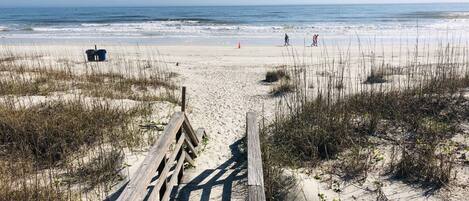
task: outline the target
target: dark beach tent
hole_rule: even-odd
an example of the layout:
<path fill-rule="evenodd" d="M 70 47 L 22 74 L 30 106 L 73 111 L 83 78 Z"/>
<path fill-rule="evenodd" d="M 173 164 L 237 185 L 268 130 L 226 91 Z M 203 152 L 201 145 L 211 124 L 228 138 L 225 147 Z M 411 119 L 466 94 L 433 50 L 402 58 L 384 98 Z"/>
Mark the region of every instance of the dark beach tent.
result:
<path fill-rule="evenodd" d="M 107 51 L 103 49 L 99 49 L 101 50 L 97 50 L 96 53 L 98 57 L 98 60 L 101 61 L 105 61 L 106 59 L 106 55 Z"/>
<path fill-rule="evenodd" d="M 96 53 L 96 50 L 90 49 L 86 51 L 86 53 L 88 61 L 96 61 L 95 57 Z"/>

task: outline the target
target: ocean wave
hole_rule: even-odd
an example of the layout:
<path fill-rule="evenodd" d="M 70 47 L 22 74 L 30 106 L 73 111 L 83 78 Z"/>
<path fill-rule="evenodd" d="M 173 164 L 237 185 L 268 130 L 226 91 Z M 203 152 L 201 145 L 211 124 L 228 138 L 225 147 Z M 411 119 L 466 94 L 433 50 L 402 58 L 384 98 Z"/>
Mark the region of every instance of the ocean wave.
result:
<path fill-rule="evenodd" d="M 400 15 L 400 18 L 406 18 L 410 20 L 423 19 L 469 19 L 469 12 L 463 11 L 455 11 L 451 12 L 445 11 L 430 11 L 426 12 L 419 11 L 421 12 L 413 12 Z"/>
<path fill-rule="evenodd" d="M 0 26 L 0 32 L 13 32 L 17 31 L 26 32 L 30 32 L 34 31 L 34 28 L 32 27 L 25 27 L 9 26 Z"/>
<path fill-rule="evenodd" d="M 427 25 L 428 27 L 433 29 L 448 30 L 468 30 L 469 28 L 467 25 L 469 24 L 469 18 L 465 19 L 450 19 L 439 22 L 434 23 Z"/>
<path fill-rule="evenodd" d="M 82 36 L 111 37 L 211 37 L 238 36 L 257 37 L 277 35 L 285 33 L 302 34 L 307 35 L 311 33 L 340 34 L 371 33 L 396 32 L 416 32 L 417 28 L 422 31 L 427 30 L 443 31 L 448 29 L 455 30 L 464 30 L 469 31 L 468 23 L 469 19 L 451 19 L 431 21 L 430 22 L 408 23 L 400 21 L 396 22 L 362 23 L 353 23 L 339 22 L 331 23 L 323 22 L 309 23 L 305 22 L 301 23 L 277 23 L 255 24 L 224 24 L 202 23 L 193 19 L 191 20 L 149 21 L 145 22 L 94 23 L 67 24 L 61 25 L 38 25 L 30 27 L 20 26 L 6 26 L 0 25 L 0 31 L 4 32 L 9 31 L 8 35 L 17 34 L 46 35 L 52 37 L 82 37 Z"/>
<path fill-rule="evenodd" d="M 34 31 L 34 28 L 32 27 L 24 27 L 19 29 L 21 31 Z"/>
<path fill-rule="evenodd" d="M 217 24 L 224 25 L 222 24 L 229 25 L 242 23 L 237 21 L 219 20 L 212 19 L 206 18 L 153 18 L 146 16 L 141 16 L 135 15 L 130 17 L 126 16 L 108 16 L 98 17 L 95 19 L 82 18 L 82 19 L 76 18 L 78 19 L 32 19 L 28 22 L 38 25 L 51 25 L 49 26 L 68 24 L 74 24 L 97 25 L 101 24 L 124 23 L 130 23 L 153 22 L 178 23 L 189 24 Z"/>
<path fill-rule="evenodd" d="M 194 18 L 189 17 L 185 18 L 157 18 L 149 19 L 148 21 L 166 21 L 185 22 L 194 22 L 203 23 L 220 24 L 233 24 L 242 23 L 239 21 L 219 20 L 215 19 L 205 18 Z"/>
<path fill-rule="evenodd" d="M 107 23 L 84 23 L 80 24 L 80 26 L 85 27 L 104 27 L 111 26 L 111 24 Z"/>
<path fill-rule="evenodd" d="M 111 15 L 107 17 L 111 18 L 115 18 L 119 19 L 126 18 L 137 18 L 139 19 L 144 18 L 148 18 L 148 16 L 142 15 Z"/>
<path fill-rule="evenodd" d="M 211 34 L 236 33 L 237 34 L 264 34 L 284 32 L 316 32 L 320 31 L 341 33 L 359 31 L 372 31 L 389 30 L 412 29 L 416 29 L 418 25 L 419 29 L 445 29 L 449 27 L 453 29 L 460 29 L 464 30 L 469 29 L 466 24 L 469 22 L 469 20 L 449 20 L 436 23 L 421 24 L 405 23 L 384 23 L 378 24 L 362 23 L 358 24 L 342 23 L 324 23 L 302 24 L 289 24 L 267 25 L 227 25 L 203 24 L 193 21 L 156 21 L 133 23 L 110 23 L 106 24 L 94 23 L 87 23 L 78 25 L 54 26 L 37 26 L 24 31 L 47 32 L 61 34 L 69 32 L 80 33 L 123 33 L 140 33 L 143 35 L 150 35 L 187 33 L 200 34 L 198 33 Z"/>
<path fill-rule="evenodd" d="M 446 19 L 469 19 L 469 12 L 450 12 L 446 14 Z"/>

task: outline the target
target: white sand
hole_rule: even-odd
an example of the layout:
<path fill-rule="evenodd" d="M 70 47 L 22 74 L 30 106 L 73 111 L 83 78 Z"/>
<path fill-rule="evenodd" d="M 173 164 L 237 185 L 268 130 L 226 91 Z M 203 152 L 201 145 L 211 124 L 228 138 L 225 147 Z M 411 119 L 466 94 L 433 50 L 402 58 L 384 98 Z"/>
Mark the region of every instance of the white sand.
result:
<path fill-rule="evenodd" d="M 261 82 L 267 70 L 279 65 L 306 62 L 315 61 L 324 49 L 318 48 L 307 48 L 306 57 L 293 60 L 289 55 L 290 50 L 283 47 L 267 46 L 242 47 L 241 49 L 225 46 L 120 46 L 114 45 L 108 46 L 99 47 L 107 49 L 111 63 L 116 58 L 128 58 L 138 59 L 143 55 L 156 58 L 170 70 L 180 74 L 177 78 L 183 86 L 188 86 L 188 110 L 191 123 L 195 128 L 204 127 L 209 137 L 208 145 L 196 160 L 197 166 L 190 170 L 185 182 L 189 182 L 202 174 L 211 180 L 198 182 L 185 190 L 189 192 L 191 200 L 199 200 L 201 195 L 212 200 L 220 200 L 224 196 L 236 200 L 245 200 L 241 179 L 226 179 L 227 176 L 246 175 L 244 171 L 238 171 L 232 166 L 243 161 L 236 151 L 230 150 L 230 145 L 236 144 L 245 134 L 245 114 L 249 111 L 256 111 L 259 117 L 264 115 L 267 120 L 271 119 L 276 108 L 276 104 L 282 98 L 273 98 L 268 94 L 272 86 Z M 350 200 L 356 198 L 363 200 L 376 199 L 375 195 L 368 192 L 367 186 L 361 187 L 351 183 L 343 190 L 343 194 L 339 195 L 328 188 L 326 184 L 315 180 L 311 177 L 300 173 L 301 193 L 293 196 L 301 200 L 318 200 L 318 193 L 324 193 L 329 200 L 339 197 L 343 200 Z M 425 195 L 425 190 L 419 189 L 400 182 L 391 181 L 384 184 L 383 191 L 393 200 L 441 200 L 441 196 Z M 55 46 L 18 46 L 8 47 L 14 51 L 35 51 L 40 52 L 45 49 L 58 58 L 75 58 L 76 63 L 82 62 L 84 58 L 83 52 L 87 48 L 83 45 Z M 358 72 L 351 68 L 348 73 L 349 81 L 359 83 L 366 72 Z M 130 176 L 136 169 L 144 157 L 133 158 Z M 338 69 L 315 69 L 315 73 L 325 71 L 332 73 Z M 391 48 L 382 48 L 385 55 L 391 55 Z M 328 56 L 337 55 L 337 50 L 328 50 Z M 222 188 L 230 188 L 239 193 L 227 194 L 227 190 Z M 352 50 L 352 56 L 358 56 L 357 52 Z M 369 180 L 368 187 L 372 185 L 373 180 Z M 452 200 L 457 200 L 462 197 L 457 196 Z M 230 181 L 234 186 L 225 184 Z M 399 63 L 396 58 L 392 63 Z M 466 191 L 463 196 L 469 196 Z M 301 52 L 303 48 L 296 48 Z M 116 63 L 117 69 L 120 63 Z M 179 62 L 179 66 L 174 65 Z"/>
<path fill-rule="evenodd" d="M 265 77 L 265 72 L 275 66 L 296 62 L 301 63 L 308 63 L 309 55 L 319 55 L 323 49 L 315 48 L 308 48 L 304 58 L 299 58 L 294 62 L 289 55 L 291 50 L 280 47 L 245 47 L 241 49 L 237 49 L 230 47 L 195 47 L 158 47 L 161 53 L 166 56 L 167 61 L 174 63 L 179 62 L 181 66 L 170 68 L 181 74 L 182 84 L 188 87 L 190 111 L 190 117 L 194 125 L 206 128 L 210 140 L 206 149 L 197 160 L 197 166 L 195 170 L 190 170 L 192 177 L 203 175 L 209 170 L 208 178 L 212 177 L 217 174 L 211 172 L 219 169 L 225 163 L 234 157 L 228 147 L 245 135 L 245 112 L 250 111 L 256 111 L 259 115 L 263 114 L 270 120 L 274 112 L 276 103 L 281 99 L 268 96 L 271 87 L 259 82 Z M 450 190 L 445 190 L 433 192 L 395 180 L 381 174 L 382 170 L 370 175 L 364 184 L 341 182 L 341 194 L 337 193 L 331 190 L 327 182 L 320 182 L 304 174 L 298 174 L 301 190 L 290 199 L 301 200 L 319 200 L 318 194 L 323 193 L 328 200 L 336 199 L 347 200 L 376 200 L 375 186 L 374 181 L 383 181 L 383 192 L 390 200 L 442 200 L 446 199 L 457 200 L 463 199 L 468 193 L 458 187 L 451 190 L 457 191 L 449 193 Z M 365 72 L 359 72 L 352 68 L 349 73 L 350 82 L 359 83 L 363 80 Z M 223 196 L 219 185 L 214 185 L 210 195 L 211 200 L 220 200 Z M 188 188 L 194 190 L 190 200 L 198 200 L 202 190 L 195 188 Z M 386 46 L 382 53 L 387 56 L 392 54 L 392 49 Z M 235 194 L 230 198 L 244 200 L 244 197 Z M 388 63 L 400 64 L 398 59 L 393 58 Z M 338 52 L 330 51 L 330 57 Z M 467 167 L 464 171 L 463 175 L 467 175 Z M 328 69 L 333 72 L 338 69 Z M 206 182 L 209 187 L 213 184 Z M 464 183 L 464 179 L 457 182 Z M 234 187 L 235 192 L 240 190 Z"/>

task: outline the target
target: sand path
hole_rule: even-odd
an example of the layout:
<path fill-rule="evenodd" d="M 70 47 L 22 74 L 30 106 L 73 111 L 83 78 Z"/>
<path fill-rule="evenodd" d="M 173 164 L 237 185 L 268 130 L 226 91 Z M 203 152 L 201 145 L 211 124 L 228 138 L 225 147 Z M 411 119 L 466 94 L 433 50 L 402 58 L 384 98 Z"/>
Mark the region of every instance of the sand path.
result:
<path fill-rule="evenodd" d="M 265 64 L 261 65 L 245 63 L 246 58 L 243 63 L 230 63 L 222 60 L 230 59 L 229 55 L 222 57 L 216 54 L 212 56 L 192 56 L 168 58 L 173 62 L 178 58 L 180 65 L 171 69 L 180 74 L 181 84 L 187 87 L 188 107 L 189 117 L 193 127 L 204 127 L 209 137 L 208 144 L 196 160 L 197 166 L 189 171 L 183 182 L 189 184 L 180 186 L 179 200 L 245 200 L 244 184 L 246 176 L 244 155 L 240 153 L 240 146 L 243 143 L 241 139 L 245 136 L 245 116 L 247 111 L 254 111 L 261 115 L 271 115 L 262 111 L 264 106 L 266 111 L 274 111 L 275 99 L 267 95 L 271 87 L 260 82 L 263 78 L 268 67 L 275 64 Z M 225 54 L 231 52 L 231 48 L 225 48 L 220 54 Z"/>

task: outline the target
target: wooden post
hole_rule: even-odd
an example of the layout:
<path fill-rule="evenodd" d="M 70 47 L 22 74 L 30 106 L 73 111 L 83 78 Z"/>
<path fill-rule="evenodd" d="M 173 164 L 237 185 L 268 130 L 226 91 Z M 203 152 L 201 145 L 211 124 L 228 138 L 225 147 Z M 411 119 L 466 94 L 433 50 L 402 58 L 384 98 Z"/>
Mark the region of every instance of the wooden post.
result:
<path fill-rule="evenodd" d="M 263 174 L 262 159 L 261 154 L 259 134 L 259 130 L 256 118 L 256 114 L 252 112 L 248 112 L 246 116 L 246 124 L 248 159 L 248 201 L 264 201 L 266 200 L 264 188 Z"/>
<path fill-rule="evenodd" d="M 186 106 L 186 88 L 184 85 L 182 88 L 182 100 L 181 111 L 184 112 L 185 112 Z"/>
<path fill-rule="evenodd" d="M 95 47 L 94 58 L 95 61 L 99 61 L 98 55 L 96 54 L 97 52 L 97 46 L 95 43 Z"/>
<path fill-rule="evenodd" d="M 182 88 L 182 100 L 181 111 L 184 112 L 185 112 L 186 98 L 186 88 L 184 85 Z M 183 128 L 181 127 L 176 135 L 176 140 L 177 142 L 182 134 Z"/>

